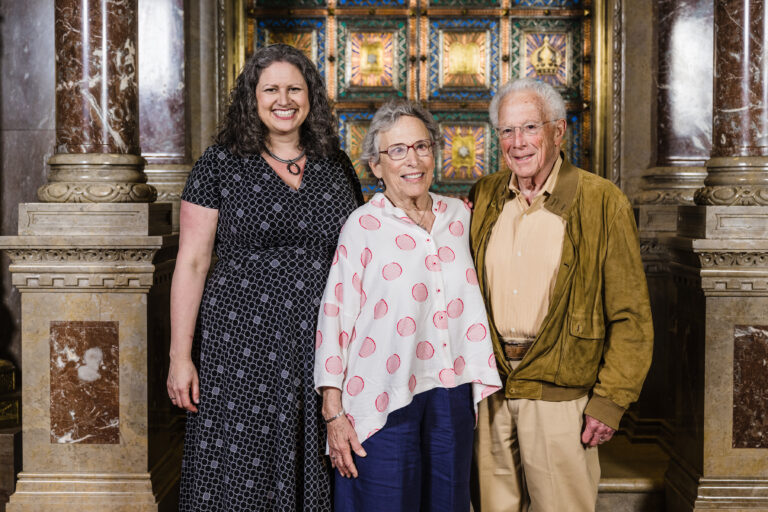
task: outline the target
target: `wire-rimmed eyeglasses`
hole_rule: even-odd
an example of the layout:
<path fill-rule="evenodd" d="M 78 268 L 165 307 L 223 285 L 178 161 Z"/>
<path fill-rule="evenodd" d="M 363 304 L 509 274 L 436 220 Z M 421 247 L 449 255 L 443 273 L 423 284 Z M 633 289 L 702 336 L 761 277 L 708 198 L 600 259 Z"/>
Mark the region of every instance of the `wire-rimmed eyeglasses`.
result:
<path fill-rule="evenodd" d="M 433 142 L 429 140 L 419 140 L 410 145 L 407 145 L 403 143 L 394 144 L 390 146 L 385 150 L 378 152 L 381 153 L 387 153 L 391 160 L 401 160 L 405 158 L 409 149 L 413 148 L 415 152 L 418 156 L 429 156 L 431 153 Z"/>
<path fill-rule="evenodd" d="M 499 127 L 497 130 L 500 138 L 505 139 L 511 138 L 516 134 L 517 130 L 520 130 L 521 134 L 528 136 L 537 135 L 545 124 L 555 122 L 552 120 L 539 123 L 529 122 L 519 126 L 511 126 Z"/>

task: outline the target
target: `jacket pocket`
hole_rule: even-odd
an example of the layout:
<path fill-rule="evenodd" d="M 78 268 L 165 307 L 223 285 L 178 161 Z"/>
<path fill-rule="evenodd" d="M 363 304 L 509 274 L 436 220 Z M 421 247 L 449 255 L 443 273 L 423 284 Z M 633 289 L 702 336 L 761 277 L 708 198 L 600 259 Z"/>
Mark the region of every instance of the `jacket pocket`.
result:
<path fill-rule="evenodd" d="M 568 320 L 568 333 L 564 338 L 563 354 L 560 362 L 557 380 L 556 384 L 571 387 L 590 387 L 594 384 L 602 357 L 603 345 L 605 334 L 605 325 L 602 317 L 596 317 L 590 313 L 578 312 L 573 312 Z"/>

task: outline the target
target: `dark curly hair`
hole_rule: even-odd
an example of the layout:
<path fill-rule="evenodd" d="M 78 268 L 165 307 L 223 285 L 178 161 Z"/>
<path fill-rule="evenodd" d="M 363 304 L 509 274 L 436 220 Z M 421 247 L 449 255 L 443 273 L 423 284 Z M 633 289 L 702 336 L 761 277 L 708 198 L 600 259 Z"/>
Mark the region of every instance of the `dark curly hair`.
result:
<path fill-rule="evenodd" d="M 230 102 L 227 112 L 216 137 L 216 142 L 227 147 L 231 152 L 239 156 L 243 156 L 262 153 L 266 148 L 268 130 L 258 115 L 258 106 L 255 92 L 262 71 L 275 62 L 286 62 L 298 67 L 307 84 L 310 107 L 309 114 L 300 127 L 299 144 L 311 158 L 326 158 L 335 155 L 339 150 L 339 138 L 323 80 L 315 65 L 300 51 L 288 45 L 282 44 L 275 44 L 260 49 L 249 57 L 230 94 Z"/>

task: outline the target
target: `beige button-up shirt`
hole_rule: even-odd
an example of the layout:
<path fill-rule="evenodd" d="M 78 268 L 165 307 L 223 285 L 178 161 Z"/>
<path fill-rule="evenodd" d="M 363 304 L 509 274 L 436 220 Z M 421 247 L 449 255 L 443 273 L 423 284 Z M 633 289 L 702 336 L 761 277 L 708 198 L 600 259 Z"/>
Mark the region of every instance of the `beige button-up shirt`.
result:
<path fill-rule="evenodd" d="M 492 311 L 496 327 L 500 335 L 505 338 L 535 337 L 548 311 L 551 296 L 557 276 L 565 233 L 565 219 L 543 208 L 544 202 L 554 189 L 563 159 L 559 156 L 547 180 L 530 205 L 520 192 L 516 175 L 512 174 L 509 187 L 514 196 L 505 202 L 503 210 L 494 226 L 488 243 L 485 263 Z"/>

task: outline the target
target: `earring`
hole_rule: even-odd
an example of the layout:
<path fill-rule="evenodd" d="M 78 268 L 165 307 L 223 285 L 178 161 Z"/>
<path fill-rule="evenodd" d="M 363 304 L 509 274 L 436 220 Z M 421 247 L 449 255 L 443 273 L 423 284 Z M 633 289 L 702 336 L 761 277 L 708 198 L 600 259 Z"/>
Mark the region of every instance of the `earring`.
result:
<path fill-rule="evenodd" d="M 381 178 L 378 178 L 377 183 L 377 189 L 378 187 L 381 191 L 385 191 L 386 190 L 386 186 L 384 182 Z"/>

